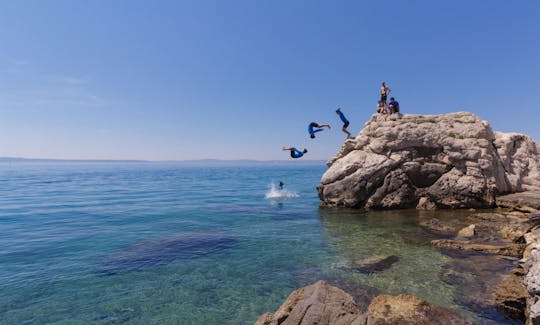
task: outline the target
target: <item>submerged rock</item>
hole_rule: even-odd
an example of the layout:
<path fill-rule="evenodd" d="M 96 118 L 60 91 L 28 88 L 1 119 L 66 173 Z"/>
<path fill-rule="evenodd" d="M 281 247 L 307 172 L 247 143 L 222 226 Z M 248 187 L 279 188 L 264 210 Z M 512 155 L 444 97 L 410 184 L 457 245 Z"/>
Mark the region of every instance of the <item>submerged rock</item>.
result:
<path fill-rule="evenodd" d="M 528 294 L 523 282 L 523 276 L 513 273 L 504 277 L 496 289 L 495 294 L 495 298 L 498 308 L 502 310 L 515 319 L 524 320 L 525 316 L 526 301 Z"/>
<path fill-rule="evenodd" d="M 373 299 L 368 308 L 367 315 L 367 321 L 366 325 L 383 324 L 459 324 L 471 324 L 466 321 L 456 312 L 445 308 L 430 304 L 422 300 L 415 296 L 406 294 L 402 294 L 397 296 L 381 295 Z"/>
<path fill-rule="evenodd" d="M 521 257 L 525 246 L 524 244 L 506 243 L 495 244 L 481 243 L 459 240 L 438 239 L 440 240 L 432 240 L 431 242 L 434 246 L 445 249 L 451 249 L 466 250 L 501 255 L 515 257 Z"/>
<path fill-rule="evenodd" d="M 391 267 L 395 262 L 399 261 L 399 257 L 394 255 L 383 255 L 381 256 L 373 256 L 365 259 L 359 260 L 349 260 L 345 261 L 345 266 L 348 268 L 358 272 L 365 273 L 371 273 L 385 270 Z"/>
<path fill-rule="evenodd" d="M 175 236 L 162 239 L 149 240 L 125 247 L 113 253 L 100 265 L 99 270 L 107 274 L 112 274 L 138 270 L 144 267 L 158 265 L 166 264 L 178 259 L 192 258 L 209 254 L 232 247 L 236 243 L 235 239 L 223 233 L 215 232 L 188 232 L 175 235 Z"/>
<path fill-rule="evenodd" d="M 374 115 L 355 139 L 346 141 L 338 155 L 327 162 L 329 168 L 324 174 L 318 187 L 319 196 L 324 205 L 358 208 L 389 209 L 418 207 L 424 209 L 447 208 L 477 208 L 494 206 L 496 195 L 521 191 L 540 190 L 540 147 L 527 135 L 494 133 L 489 124 L 471 113 L 461 112 L 441 115 Z"/>

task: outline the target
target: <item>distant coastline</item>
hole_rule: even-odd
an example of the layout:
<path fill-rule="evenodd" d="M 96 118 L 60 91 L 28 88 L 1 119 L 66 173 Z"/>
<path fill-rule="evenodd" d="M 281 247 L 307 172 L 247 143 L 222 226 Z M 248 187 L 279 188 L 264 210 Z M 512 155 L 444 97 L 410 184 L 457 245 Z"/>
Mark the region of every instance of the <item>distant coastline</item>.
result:
<path fill-rule="evenodd" d="M 255 160 L 245 159 L 233 160 L 211 159 L 179 160 L 118 160 L 96 159 L 61 159 L 39 158 L 7 157 L 0 157 L 0 163 L 132 163 L 165 164 L 197 165 L 242 165 L 265 164 L 301 165 L 323 165 L 327 162 L 324 160 L 304 160 L 300 162 L 288 160 Z"/>

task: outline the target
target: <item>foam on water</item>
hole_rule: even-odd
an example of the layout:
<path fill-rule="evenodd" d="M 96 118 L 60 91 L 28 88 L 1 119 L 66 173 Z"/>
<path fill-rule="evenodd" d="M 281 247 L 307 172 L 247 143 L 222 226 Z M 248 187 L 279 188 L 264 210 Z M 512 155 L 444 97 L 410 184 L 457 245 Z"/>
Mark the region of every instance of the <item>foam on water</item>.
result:
<path fill-rule="evenodd" d="M 290 191 L 286 189 L 280 189 L 276 188 L 275 184 L 270 184 L 270 187 L 265 196 L 267 198 L 265 199 L 279 200 L 286 199 L 290 199 L 299 197 L 299 196 L 296 192 Z"/>

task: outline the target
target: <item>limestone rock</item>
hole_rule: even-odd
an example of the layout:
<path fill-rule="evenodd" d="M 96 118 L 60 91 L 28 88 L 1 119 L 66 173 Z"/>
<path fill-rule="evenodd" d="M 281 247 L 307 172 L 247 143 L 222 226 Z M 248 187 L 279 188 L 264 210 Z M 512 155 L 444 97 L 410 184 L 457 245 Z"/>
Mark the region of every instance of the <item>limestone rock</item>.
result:
<path fill-rule="evenodd" d="M 524 320 L 525 318 L 524 312 L 526 307 L 526 300 L 528 296 L 528 293 L 523 283 L 523 277 L 512 273 L 512 274 L 505 276 L 497 287 L 495 293 L 495 299 L 498 309 L 503 310 L 513 318 Z"/>
<path fill-rule="evenodd" d="M 347 140 L 338 154 L 327 162 L 329 168 L 324 174 L 318 187 L 319 196 L 324 205 L 375 209 L 408 208 L 430 209 L 441 208 L 478 208 L 495 206 L 496 195 L 521 191 L 540 190 L 540 147 L 528 136 L 493 132 L 489 124 L 470 113 L 460 112 L 440 115 L 374 115 L 355 139 Z"/>
<path fill-rule="evenodd" d="M 457 238 L 471 238 L 475 236 L 475 227 L 477 227 L 473 224 L 472 224 L 460 230 L 457 235 Z"/>
<path fill-rule="evenodd" d="M 293 292 L 274 314 L 268 313 L 261 315 L 255 324 L 258 325 L 274 325 L 281 324 L 285 325 L 300 324 L 338 325 L 359 324 L 365 324 L 365 318 L 358 309 L 352 297 L 340 289 L 330 285 L 324 281 L 319 281 L 314 284 L 299 289 Z"/>
<path fill-rule="evenodd" d="M 406 294 L 402 294 L 397 296 L 381 295 L 374 298 L 368 308 L 367 315 L 367 325 L 384 324 L 469 324 L 460 315 L 455 312 L 448 309 L 430 304 L 414 296 Z"/>
<path fill-rule="evenodd" d="M 467 241 L 455 240 L 440 239 L 436 240 L 431 240 L 432 245 L 440 248 L 447 249 L 467 250 L 501 255 L 515 257 L 521 257 L 526 244 L 506 243 L 498 244 L 476 243 L 471 242 Z"/>
<path fill-rule="evenodd" d="M 514 209 L 520 211 L 531 212 L 535 212 L 536 210 L 540 210 L 540 191 L 529 191 L 523 192 L 510 194 L 498 197 L 497 200 L 497 204 L 501 207 L 509 208 Z"/>
<path fill-rule="evenodd" d="M 280 324 L 287 325 L 313 324 L 322 325 L 358 325 L 391 324 L 469 324 L 456 312 L 448 309 L 430 304 L 414 296 L 405 294 L 396 296 L 384 295 L 379 295 L 372 300 L 365 314 L 360 312 L 351 296 L 340 289 L 330 285 L 323 281 L 319 281 L 314 284 L 295 290 L 275 313 L 263 313 L 254 325 L 276 325 Z"/>

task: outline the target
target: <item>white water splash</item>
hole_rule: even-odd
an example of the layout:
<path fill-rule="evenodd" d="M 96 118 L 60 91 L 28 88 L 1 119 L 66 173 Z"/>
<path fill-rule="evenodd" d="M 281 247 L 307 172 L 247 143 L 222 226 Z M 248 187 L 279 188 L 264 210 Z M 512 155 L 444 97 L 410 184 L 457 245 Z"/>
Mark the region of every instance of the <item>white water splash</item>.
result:
<path fill-rule="evenodd" d="M 295 192 L 285 189 L 280 189 L 276 188 L 275 184 L 271 184 L 269 189 L 265 196 L 267 200 L 268 199 L 278 200 L 281 199 L 287 199 L 296 198 L 300 196 Z"/>

